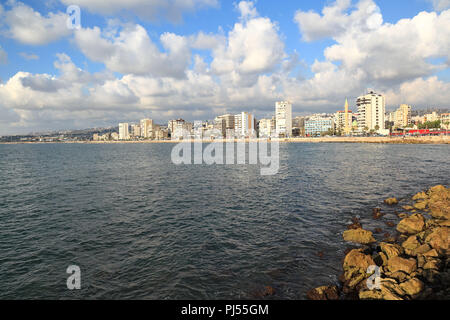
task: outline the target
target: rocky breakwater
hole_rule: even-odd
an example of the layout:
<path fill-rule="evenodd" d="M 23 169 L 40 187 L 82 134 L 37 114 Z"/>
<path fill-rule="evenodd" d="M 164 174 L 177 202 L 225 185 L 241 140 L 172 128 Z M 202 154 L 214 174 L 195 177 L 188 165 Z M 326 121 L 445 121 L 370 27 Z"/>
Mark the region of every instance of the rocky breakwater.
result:
<path fill-rule="evenodd" d="M 377 242 L 371 231 L 364 230 L 358 218 L 354 218 L 353 222 L 343 234 L 344 241 L 356 244 L 358 248 L 348 249 L 343 262 L 343 272 L 339 279 L 339 284 L 320 287 L 309 291 L 307 295 L 308 299 L 319 300 L 356 299 L 365 300 L 401 300 L 450 299 L 449 241 L 450 237 L 450 189 L 443 186 L 436 186 L 425 192 L 418 193 L 406 204 L 401 207 L 405 212 L 396 214 L 401 219 L 394 227 L 394 237 L 387 233 L 382 241 Z M 385 201 L 387 205 L 397 208 L 400 204 L 394 197 Z M 374 214 L 374 219 L 379 219 L 382 215 Z M 378 213 L 380 209 L 375 209 L 374 213 Z"/>

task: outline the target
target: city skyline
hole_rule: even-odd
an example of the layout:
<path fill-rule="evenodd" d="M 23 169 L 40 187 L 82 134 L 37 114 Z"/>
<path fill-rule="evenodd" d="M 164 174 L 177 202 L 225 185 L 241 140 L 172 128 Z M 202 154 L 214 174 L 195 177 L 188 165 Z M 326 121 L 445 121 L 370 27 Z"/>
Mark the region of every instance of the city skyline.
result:
<path fill-rule="evenodd" d="M 275 101 L 292 101 L 296 115 L 331 112 L 342 108 L 342 99 L 352 100 L 371 89 L 386 96 L 386 109 L 392 110 L 405 103 L 420 109 L 431 107 L 448 108 L 450 99 L 450 9 L 447 1 L 418 0 L 413 2 L 402 0 L 394 1 L 372 0 L 305 1 L 281 5 L 269 0 L 232 2 L 215 0 L 156 2 L 136 1 L 130 4 L 116 2 L 105 8 L 101 1 L 64 0 L 42 3 L 31 1 L 16 1 L 0 2 L 0 135 L 17 134 L 40 131 L 108 126 L 123 120 L 140 119 L 150 116 L 158 123 L 178 116 L 191 121 L 198 119 L 213 119 L 216 114 L 236 113 L 245 110 L 259 119 L 271 114 Z M 68 29 L 66 8 L 70 5 L 80 5 L 80 28 Z"/>

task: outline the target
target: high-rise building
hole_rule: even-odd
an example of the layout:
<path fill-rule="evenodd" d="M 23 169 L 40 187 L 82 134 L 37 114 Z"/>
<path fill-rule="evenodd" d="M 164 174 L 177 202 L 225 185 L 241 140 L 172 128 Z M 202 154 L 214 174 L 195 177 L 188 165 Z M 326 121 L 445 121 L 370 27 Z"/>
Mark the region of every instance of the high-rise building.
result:
<path fill-rule="evenodd" d="M 141 126 L 139 124 L 135 124 L 133 125 L 132 126 L 132 133 L 133 137 L 137 138 L 140 137 L 141 137 Z"/>
<path fill-rule="evenodd" d="M 252 114 L 245 112 L 240 113 L 234 116 L 235 128 L 235 132 L 237 136 L 244 137 L 250 136 L 255 134 L 256 131 L 255 120 L 254 116 Z"/>
<path fill-rule="evenodd" d="M 191 135 L 191 134 L 193 130 L 193 124 L 189 123 L 182 119 L 178 119 L 176 120 L 170 120 L 168 124 L 168 131 L 170 132 L 172 141 L 173 140 L 178 140 L 182 138 L 186 135 Z"/>
<path fill-rule="evenodd" d="M 279 138 L 281 136 L 284 137 L 292 137 L 292 103 L 285 101 L 281 102 L 276 102 L 276 134 Z"/>
<path fill-rule="evenodd" d="M 220 131 L 222 139 L 226 137 L 226 132 L 227 128 L 226 123 L 226 119 L 222 117 L 216 117 L 214 121 L 214 125 L 213 126 L 215 130 Z M 234 118 L 233 116 L 233 120 L 234 122 Z"/>
<path fill-rule="evenodd" d="M 444 113 L 442 114 L 441 115 L 441 127 L 444 129 L 449 130 L 450 128 L 450 113 Z"/>
<path fill-rule="evenodd" d="M 235 128 L 235 116 L 231 114 L 227 114 L 225 115 L 219 116 L 216 118 L 220 118 L 225 120 L 226 129 L 229 130 L 234 130 Z"/>
<path fill-rule="evenodd" d="M 394 124 L 394 128 L 404 128 L 411 124 L 412 119 L 411 116 L 411 106 L 404 104 L 402 104 L 396 111 L 389 113 L 389 122 L 395 123 Z"/>
<path fill-rule="evenodd" d="M 140 121 L 141 133 L 141 137 L 145 138 L 146 139 L 153 139 L 154 137 L 154 124 L 152 119 L 143 119 Z"/>
<path fill-rule="evenodd" d="M 386 104 L 384 96 L 371 91 L 367 94 L 363 96 L 357 97 L 357 104 L 359 116 L 358 121 L 358 130 L 361 132 L 374 130 L 379 132 L 384 131 L 385 127 L 385 108 Z"/>
<path fill-rule="evenodd" d="M 118 139 L 121 140 L 128 140 L 130 139 L 129 130 L 129 124 L 127 123 L 120 123 L 119 126 L 119 135 Z"/>

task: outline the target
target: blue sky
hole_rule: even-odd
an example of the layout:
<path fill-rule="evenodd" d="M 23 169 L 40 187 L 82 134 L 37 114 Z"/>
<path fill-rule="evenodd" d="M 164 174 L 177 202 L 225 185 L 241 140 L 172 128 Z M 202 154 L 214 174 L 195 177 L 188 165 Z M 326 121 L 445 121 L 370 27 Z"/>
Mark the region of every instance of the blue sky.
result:
<path fill-rule="evenodd" d="M 399 0 L 278 1 L 270 0 L 245 1 L 195 0 L 189 4 L 162 8 L 143 2 L 143 8 L 122 5 L 114 0 L 110 9 L 97 0 L 0 1 L 0 78 L 3 83 L 0 87 L 0 112 L 9 115 L 0 120 L 0 133 L 57 128 L 103 125 L 148 115 L 163 123 L 174 116 L 210 118 L 221 112 L 237 112 L 242 109 L 255 113 L 258 117 L 271 116 L 274 101 L 283 98 L 292 100 L 295 114 L 336 111 L 347 96 L 351 101 L 369 87 L 387 95 L 389 109 L 403 102 L 419 107 L 444 106 L 447 96 L 432 100 L 433 92 L 447 88 L 450 79 L 448 46 L 446 42 L 429 51 L 430 44 L 442 42 L 450 27 L 447 18 L 450 14 L 448 0 Z M 61 26 L 68 3 L 80 4 L 82 30 L 68 32 Z M 207 35 L 214 45 L 200 49 L 193 43 L 201 33 Z M 339 11 L 338 17 L 321 13 L 325 6 Z M 425 26 L 438 31 L 438 35 L 426 35 L 419 30 Z M 177 56 L 171 57 L 173 48 L 180 48 L 181 43 L 185 45 Z M 27 14 L 42 16 L 38 19 L 30 18 L 30 26 L 26 26 Z M 409 46 L 402 60 L 401 41 Z M 108 33 L 111 20 L 115 21 L 115 34 Z M 169 15 L 165 11 L 180 13 L 182 19 Z M 144 13 L 154 9 L 158 18 Z M 68 74 L 78 69 L 85 75 Z M 383 43 L 380 35 L 394 41 Z M 152 50 L 146 62 L 146 53 L 141 49 Z M 407 19 L 408 26 L 403 26 L 400 19 Z M 65 80 L 77 78 L 76 85 Z M 375 21 L 373 26 L 365 25 L 366 21 Z M 89 99 L 82 100 L 87 93 Z"/>

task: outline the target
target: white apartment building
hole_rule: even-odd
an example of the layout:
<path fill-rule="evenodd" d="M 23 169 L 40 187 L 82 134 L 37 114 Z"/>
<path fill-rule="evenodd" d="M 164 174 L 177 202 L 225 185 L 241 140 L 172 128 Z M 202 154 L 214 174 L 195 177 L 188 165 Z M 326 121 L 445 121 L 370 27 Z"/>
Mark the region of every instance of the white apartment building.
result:
<path fill-rule="evenodd" d="M 386 102 L 384 96 L 371 91 L 367 94 L 363 96 L 357 97 L 357 104 L 359 116 L 358 119 L 358 128 L 359 132 L 364 132 L 366 128 L 369 131 L 374 130 L 380 132 L 380 133 L 385 131 L 385 112 Z"/>
<path fill-rule="evenodd" d="M 274 116 L 272 119 L 263 119 L 259 120 L 259 137 L 264 138 L 272 137 L 276 132 L 276 121 Z"/>
<path fill-rule="evenodd" d="M 121 140 L 128 140 L 130 139 L 129 128 L 129 124 L 127 123 L 120 123 L 119 126 L 119 135 L 118 139 Z"/>
<path fill-rule="evenodd" d="M 140 123 L 141 129 L 141 137 L 148 139 L 153 139 L 154 125 L 154 124 L 152 119 L 142 119 Z"/>
<path fill-rule="evenodd" d="M 292 137 L 292 103 L 285 101 L 280 102 L 276 102 L 276 134 L 278 137 L 282 136 L 287 137 Z"/>
<path fill-rule="evenodd" d="M 237 136 L 244 137 L 250 136 L 255 134 L 255 119 L 253 115 L 249 113 L 245 112 L 242 112 L 242 113 L 235 115 L 234 118 L 235 132 Z"/>
<path fill-rule="evenodd" d="M 345 128 L 350 128 L 350 130 L 351 130 L 353 123 L 353 116 L 352 111 L 348 111 L 347 122 L 347 127 L 346 124 L 346 115 L 345 111 L 338 111 L 334 116 L 334 122 L 336 130 L 341 131 L 343 132 L 341 133 L 345 133 Z"/>

